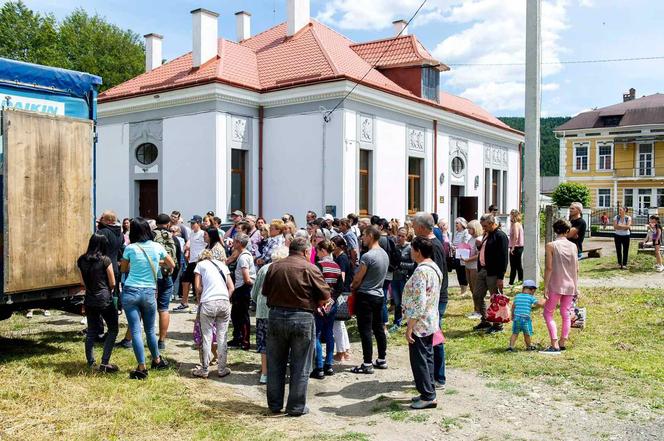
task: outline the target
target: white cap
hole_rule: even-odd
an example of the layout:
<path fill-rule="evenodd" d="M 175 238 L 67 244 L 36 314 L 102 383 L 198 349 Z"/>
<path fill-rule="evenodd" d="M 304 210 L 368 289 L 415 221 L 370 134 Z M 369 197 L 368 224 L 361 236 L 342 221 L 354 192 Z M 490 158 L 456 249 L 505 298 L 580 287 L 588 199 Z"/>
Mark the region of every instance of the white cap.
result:
<path fill-rule="evenodd" d="M 333 221 L 334 219 L 334 217 L 330 214 L 328 213 L 324 215 L 323 218 L 324 219 L 327 221 Z"/>

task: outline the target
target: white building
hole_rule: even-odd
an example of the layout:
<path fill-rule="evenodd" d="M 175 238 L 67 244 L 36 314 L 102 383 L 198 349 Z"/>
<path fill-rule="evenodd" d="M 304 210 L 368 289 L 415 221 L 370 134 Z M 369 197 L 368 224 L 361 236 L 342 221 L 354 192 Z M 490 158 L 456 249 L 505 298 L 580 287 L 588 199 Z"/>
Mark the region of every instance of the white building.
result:
<path fill-rule="evenodd" d="M 146 34 L 146 72 L 99 95 L 97 163 L 97 206 L 116 209 L 121 215 L 153 217 L 159 212 L 179 209 L 185 217 L 213 210 L 223 218 L 235 208 L 273 218 L 290 211 L 301 223 L 307 210 L 343 216 L 350 212 L 378 214 L 386 218 L 400 218 L 419 210 L 438 212 L 444 218 L 460 214 L 472 219 L 494 202 L 504 212 L 519 206 L 522 132 L 516 132 L 468 100 L 439 91 L 439 73 L 449 68 L 433 58 L 414 36 L 407 35 L 357 44 L 309 17 L 308 0 L 289 0 L 288 21 L 251 37 L 249 13 L 237 12 L 238 43 L 218 38 L 217 14 L 201 9 L 193 11 L 193 51 L 160 66 L 162 36 Z M 396 22 L 399 31 L 404 23 Z"/>

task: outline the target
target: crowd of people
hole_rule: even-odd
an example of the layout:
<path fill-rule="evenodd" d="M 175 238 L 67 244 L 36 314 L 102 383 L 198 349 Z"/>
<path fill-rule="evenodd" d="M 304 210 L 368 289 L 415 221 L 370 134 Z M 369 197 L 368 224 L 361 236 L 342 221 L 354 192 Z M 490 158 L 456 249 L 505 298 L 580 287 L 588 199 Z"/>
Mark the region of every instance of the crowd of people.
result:
<path fill-rule="evenodd" d="M 287 368 L 289 369 L 289 392 L 285 413 L 295 416 L 307 413 L 306 394 L 309 379 L 322 380 L 335 374 L 335 363 L 350 360 L 350 344 L 345 321 L 355 315 L 361 342 L 362 361 L 350 372 L 369 375 L 388 367 L 388 335 L 404 327 L 411 367 L 418 394 L 410 405 L 418 410 L 437 406 L 436 392 L 446 388 L 445 347 L 442 324 L 448 301 L 448 273 L 455 270 L 462 292 L 471 291 L 475 310 L 469 317 L 481 320 L 474 330 L 492 333 L 502 330 L 502 325 L 488 321 L 486 295 L 502 292 L 508 263 L 511 267 L 509 285 L 520 283 L 524 277 L 521 262 L 524 238 L 520 212 L 512 210 L 509 234 L 503 232 L 494 206 L 477 220 L 454 219 L 454 233 L 448 232 L 448 222 L 430 213 L 418 212 L 403 224 L 377 216 L 362 217 L 352 214 L 340 219 L 308 211 L 304 228 L 298 227 L 291 213 L 270 221 L 238 211 L 232 212 L 232 225 L 224 231 L 221 219 L 210 212 L 204 217 L 195 215 L 185 224 L 180 213 L 160 214 L 155 220 L 125 219 L 120 224 L 112 211 L 103 212 L 86 251 L 77 261 L 86 290 L 85 307 L 88 328 L 85 347 L 88 365 L 106 373 L 119 370 L 110 360 L 118 330 L 118 311 L 124 311 L 129 330 L 116 345 L 133 348 L 137 364 L 129 378 L 145 379 L 148 375 L 141 328 L 145 333 L 153 369 L 167 369 L 168 363 L 162 354 L 166 347 L 170 314 L 176 312 L 197 314 L 192 336 L 200 352 L 200 365 L 191 371 L 194 377 L 207 378 L 215 365 L 220 378 L 231 374 L 226 357 L 228 347 L 249 350 L 252 346 L 250 311 L 255 308 L 255 350 L 262 355 L 258 383 L 267 385 L 267 405 L 273 413 L 283 412 Z M 578 254 L 583 242 L 583 228 L 574 216 L 570 222 L 561 219 L 553 226 L 558 238 L 547 246 L 544 300 L 535 299 L 536 284 L 528 280 L 514 303 L 514 324 L 509 350 L 513 350 L 517 335 L 522 331 L 531 350 L 531 308 L 541 304 L 552 344 L 542 353 L 556 354 L 565 349 L 570 327 L 569 310 L 577 293 Z M 107 327 L 102 360 L 97 366 L 92 349 L 104 332 Z M 558 338 L 553 313 L 561 304 L 562 336 Z M 197 305 L 190 305 L 191 292 Z"/>

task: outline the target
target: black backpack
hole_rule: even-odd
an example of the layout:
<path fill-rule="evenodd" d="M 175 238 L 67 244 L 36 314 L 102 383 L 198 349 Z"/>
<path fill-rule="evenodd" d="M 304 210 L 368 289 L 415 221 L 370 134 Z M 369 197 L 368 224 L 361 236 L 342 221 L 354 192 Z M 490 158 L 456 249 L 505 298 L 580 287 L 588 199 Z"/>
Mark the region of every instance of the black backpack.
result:
<path fill-rule="evenodd" d="M 388 271 L 393 272 L 400 268 L 401 260 L 401 252 L 392 238 L 388 236 L 387 239 L 387 253 L 389 258 L 389 262 Z"/>

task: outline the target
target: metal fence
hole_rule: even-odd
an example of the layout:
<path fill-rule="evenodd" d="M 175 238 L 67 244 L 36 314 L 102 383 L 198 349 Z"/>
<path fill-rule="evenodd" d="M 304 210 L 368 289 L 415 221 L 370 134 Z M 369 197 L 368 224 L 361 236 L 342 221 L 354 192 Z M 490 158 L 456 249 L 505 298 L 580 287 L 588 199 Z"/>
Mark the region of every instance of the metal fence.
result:
<path fill-rule="evenodd" d="M 593 234 L 600 233 L 613 233 L 614 229 L 613 225 L 616 217 L 619 213 L 617 208 L 593 208 L 591 211 L 590 227 Z M 647 231 L 647 226 L 650 214 L 648 209 L 642 210 L 630 210 L 627 215 L 632 218 L 632 225 L 631 232 L 638 235 L 641 234 L 645 235 Z"/>

